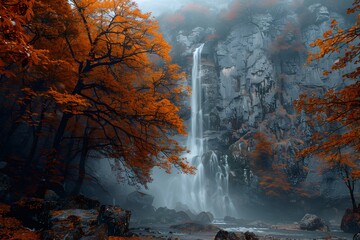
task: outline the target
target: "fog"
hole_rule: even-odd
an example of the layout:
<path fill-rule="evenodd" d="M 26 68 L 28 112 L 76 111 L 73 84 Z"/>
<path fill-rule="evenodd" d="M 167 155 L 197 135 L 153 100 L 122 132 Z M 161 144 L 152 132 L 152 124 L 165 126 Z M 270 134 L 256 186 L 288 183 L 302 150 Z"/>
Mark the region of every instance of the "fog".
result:
<path fill-rule="evenodd" d="M 209 6 L 211 8 L 222 9 L 226 7 L 227 7 L 228 3 L 232 1 L 228 0 L 176 0 L 170 0 L 172 1 L 166 0 L 135 0 L 138 4 L 141 10 L 145 12 L 151 12 L 154 16 L 158 16 L 162 14 L 163 13 L 167 13 L 170 11 L 174 11 L 190 3 L 196 3 Z"/>

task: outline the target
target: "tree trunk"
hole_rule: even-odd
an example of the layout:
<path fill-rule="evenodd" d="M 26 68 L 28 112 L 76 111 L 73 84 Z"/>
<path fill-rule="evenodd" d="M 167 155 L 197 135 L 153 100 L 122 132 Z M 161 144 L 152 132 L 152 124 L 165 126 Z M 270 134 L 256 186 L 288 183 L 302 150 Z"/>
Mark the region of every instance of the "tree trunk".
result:
<path fill-rule="evenodd" d="M 34 134 L 33 141 L 32 143 L 30 152 L 25 164 L 24 174 L 29 173 L 30 173 L 32 168 L 32 164 L 35 156 L 38 144 L 40 138 L 40 134 L 42 130 L 43 125 L 44 115 L 45 110 L 43 108 L 40 116 L 39 123 L 39 124 L 36 128 Z"/>
<path fill-rule="evenodd" d="M 357 211 L 359 211 L 360 209 L 359 210 L 355 199 L 354 192 L 354 183 L 349 180 L 348 179 L 348 184 L 347 184 L 349 191 L 351 199 L 354 212 Z"/>
<path fill-rule="evenodd" d="M 85 168 L 86 160 L 88 155 L 89 147 L 88 149 L 89 141 L 88 137 L 86 134 L 84 137 L 82 150 L 80 159 L 79 166 L 78 178 L 75 184 L 75 186 L 71 194 L 72 195 L 78 195 L 80 191 L 82 185 L 86 174 L 86 170 Z"/>
<path fill-rule="evenodd" d="M 67 124 L 72 115 L 68 113 L 64 113 L 62 117 L 58 128 L 55 135 L 53 143 L 53 149 L 58 153 L 62 139 L 64 135 Z"/>

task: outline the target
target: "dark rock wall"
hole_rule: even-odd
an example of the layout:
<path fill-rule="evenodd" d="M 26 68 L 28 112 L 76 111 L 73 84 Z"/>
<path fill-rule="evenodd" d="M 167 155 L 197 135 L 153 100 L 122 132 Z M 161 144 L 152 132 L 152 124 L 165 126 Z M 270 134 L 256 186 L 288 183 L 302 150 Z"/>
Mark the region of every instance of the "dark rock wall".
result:
<path fill-rule="evenodd" d="M 296 152 L 304 145 L 308 144 L 313 129 L 305 123 L 305 116 L 297 113 L 294 109 L 293 102 L 303 93 L 311 93 L 322 94 L 330 88 L 339 88 L 345 84 L 341 79 L 342 72 L 333 73 L 326 77 L 322 75 L 323 70 L 329 70 L 333 62 L 337 59 L 337 55 L 332 55 L 319 62 L 306 63 L 307 53 L 314 50 L 308 45 L 316 39 L 322 37 L 323 32 L 329 29 L 331 19 L 336 19 L 343 28 L 348 25 L 345 14 L 331 11 L 327 7 L 315 2 L 304 9 L 312 21 L 304 23 L 303 14 L 292 10 L 285 1 L 278 11 L 267 13 L 256 13 L 233 25 L 225 36 L 209 41 L 206 37 L 217 32 L 214 28 L 207 28 L 197 27 L 190 31 L 177 31 L 169 41 L 174 47 L 174 57 L 189 75 L 189 86 L 191 83 L 192 51 L 202 43 L 206 42 L 202 55 L 202 77 L 204 133 L 207 151 L 216 151 L 222 157 L 227 156 L 231 170 L 231 187 L 234 195 L 256 188 L 257 176 L 251 171 L 249 154 L 254 150 L 253 134 L 257 132 L 264 132 L 272 143 L 274 154 L 274 161 L 285 166 L 284 171 L 288 174 L 290 182 L 295 186 L 313 185 L 309 189 L 314 194 L 326 194 L 331 197 L 347 196 L 346 188 L 340 184 L 330 185 L 323 179 L 319 177 L 314 169 L 304 171 L 305 167 L 315 168 L 319 165 L 315 163 L 309 164 L 309 159 L 295 159 Z M 334 186 L 339 189 L 333 190 Z"/>

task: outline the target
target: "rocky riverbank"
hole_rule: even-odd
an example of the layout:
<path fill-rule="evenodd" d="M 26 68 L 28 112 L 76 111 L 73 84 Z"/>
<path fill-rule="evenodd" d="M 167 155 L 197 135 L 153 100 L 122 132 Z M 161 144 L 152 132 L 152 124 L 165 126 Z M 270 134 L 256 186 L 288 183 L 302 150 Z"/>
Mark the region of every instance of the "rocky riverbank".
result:
<path fill-rule="evenodd" d="M 38 239 L 51 240 L 64 239 L 71 240 L 80 239 L 84 240 L 129 239 L 166 239 L 171 240 L 194 239 L 236 240 L 301 239 L 352 239 L 352 234 L 345 234 L 341 232 L 334 232 L 326 221 L 314 215 L 306 214 L 299 222 L 288 224 L 278 224 L 274 225 L 259 221 L 252 221 L 227 217 L 220 221 L 214 218 L 211 213 L 203 212 L 194 215 L 189 211 L 176 211 L 172 209 L 162 208 L 155 209 L 151 217 L 146 218 L 134 210 L 136 218 L 131 220 L 131 212 L 118 206 L 102 205 L 98 201 L 79 195 L 60 199 L 55 193 L 49 190 L 43 198 L 23 198 L 10 204 L 0 203 L 0 239 L 20 239 L 33 240 Z"/>

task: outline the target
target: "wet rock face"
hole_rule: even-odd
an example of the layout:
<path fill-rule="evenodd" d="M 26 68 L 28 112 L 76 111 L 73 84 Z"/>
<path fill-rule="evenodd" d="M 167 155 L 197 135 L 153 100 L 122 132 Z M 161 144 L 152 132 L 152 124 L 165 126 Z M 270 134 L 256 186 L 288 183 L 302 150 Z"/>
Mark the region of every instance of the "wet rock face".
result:
<path fill-rule="evenodd" d="M 43 239 L 87 239 L 107 239 L 107 225 L 97 225 L 98 210 L 68 209 L 70 210 L 59 210 L 50 212 L 50 220 L 51 229 L 44 232 L 43 235 Z"/>
<path fill-rule="evenodd" d="M 100 212 L 97 219 L 100 224 L 106 224 L 108 227 L 108 235 L 113 236 L 124 236 L 129 230 L 129 224 L 130 220 L 131 212 L 115 206 L 108 206 L 104 205 L 100 207 Z"/>
<path fill-rule="evenodd" d="M 355 212 L 351 209 L 347 209 L 342 219 L 341 224 L 341 230 L 345 231 L 343 232 L 354 233 L 359 233 L 360 231 L 360 223 L 359 225 L 360 219 L 360 214 L 357 212 Z M 359 238 L 360 240 L 360 235 Z"/>
<path fill-rule="evenodd" d="M 207 224 L 211 223 L 214 219 L 214 216 L 209 212 L 202 212 L 200 213 L 196 216 L 195 221 L 203 224 Z"/>
<path fill-rule="evenodd" d="M 248 157 L 255 146 L 252 139 L 255 132 L 262 132 L 271 137 L 270 141 L 275 144 L 276 159 L 280 164 L 285 164 L 293 185 L 307 180 L 307 173 L 301 169 L 306 166 L 306 162 L 296 161 L 295 156 L 301 144 L 308 142 L 314 129 L 305 124 L 306 117 L 297 113 L 292 103 L 303 93 L 313 93 L 322 94 L 331 88 L 341 87 L 343 83 L 338 82 L 343 73 L 340 71 L 327 76 L 322 75 L 323 70 L 330 69 L 337 58 L 336 53 L 329 56 L 323 61 L 311 63 L 305 66 L 308 51 L 315 51 L 308 46 L 329 28 L 331 19 L 335 18 L 341 26 L 345 26 L 346 20 L 340 13 L 330 12 L 328 8 L 316 2 L 307 8 L 308 19 L 314 19 L 304 25 L 299 14 L 287 6 L 282 7 L 287 10 L 282 14 L 278 15 L 271 13 L 253 15 L 251 21 L 244 20 L 234 25 L 226 34 L 216 41 L 207 42 L 205 36 L 215 30 L 210 28 L 195 28 L 190 32 L 183 31 L 179 33 L 175 43 L 183 47 L 182 55 L 190 56 L 196 47 L 205 42 L 204 51 L 202 58 L 202 95 L 204 128 L 206 140 L 206 151 L 215 150 L 219 152 L 219 156 L 227 154 L 234 173 L 232 181 L 238 183 L 250 184 L 251 178 L 256 180 L 249 169 Z M 189 61 L 183 62 L 183 68 L 191 75 L 190 71 L 192 64 L 191 57 L 187 57 Z"/>

